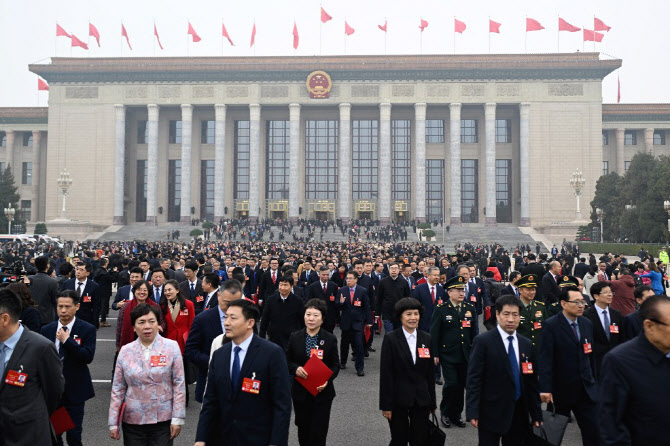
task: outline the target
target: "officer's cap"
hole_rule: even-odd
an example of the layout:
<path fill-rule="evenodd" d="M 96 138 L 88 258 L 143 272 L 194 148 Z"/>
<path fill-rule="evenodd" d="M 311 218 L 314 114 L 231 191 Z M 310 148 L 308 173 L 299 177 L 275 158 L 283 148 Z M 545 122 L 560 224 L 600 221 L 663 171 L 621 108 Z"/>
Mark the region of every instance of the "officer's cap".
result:
<path fill-rule="evenodd" d="M 458 275 L 459 276 L 455 276 L 447 281 L 444 286 L 445 289 L 454 289 L 452 288 L 460 289 L 464 289 L 467 282 L 467 279 L 462 276 Z"/>
<path fill-rule="evenodd" d="M 579 283 L 577 278 L 573 276 L 565 275 L 567 276 L 561 276 L 559 280 L 559 286 L 560 288 L 571 287 L 578 287 Z"/>
<path fill-rule="evenodd" d="M 522 276 L 514 285 L 519 288 L 523 287 L 526 288 L 536 288 L 537 284 L 538 276 L 534 274 L 527 274 L 529 275 Z"/>

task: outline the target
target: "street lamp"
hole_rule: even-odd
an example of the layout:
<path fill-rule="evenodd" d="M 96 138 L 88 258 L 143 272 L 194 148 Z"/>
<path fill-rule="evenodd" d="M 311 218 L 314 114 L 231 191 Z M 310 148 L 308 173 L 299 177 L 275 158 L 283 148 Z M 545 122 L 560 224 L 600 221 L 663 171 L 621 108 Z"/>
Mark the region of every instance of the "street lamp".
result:
<path fill-rule="evenodd" d="M 10 204 L 8 208 L 4 208 L 4 214 L 6 217 L 8 221 L 8 234 L 10 234 L 10 236 L 12 232 L 11 230 L 11 226 L 13 219 L 14 219 L 16 210 Z"/>
<path fill-rule="evenodd" d="M 600 208 L 596 208 L 596 213 L 598 221 L 600 224 L 600 243 L 603 243 L 603 210 Z"/>
<path fill-rule="evenodd" d="M 669 214 L 668 225 L 668 230 L 670 233 L 670 201 L 666 200 L 663 203 L 665 211 Z"/>
<path fill-rule="evenodd" d="M 576 169 L 573 173 L 570 181 L 570 185 L 574 188 L 575 192 L 576 202 L 576 221 L 580 221 L 582 219 L 580 207 L 580 198 L 581 194 L 586 182 L 580 170 Z"/>
<path fill-rule="evenodd" d="M 58 177 L 57 182 L 58 187 L 61 189 L 63 196 L 62 206 L 61 213 L 61 218 L 65 220 L 66 210 L 66 199 L 68 195 L 68 190 L 72 184 L 72 180 L 69 173 L 66 168 L 63 168 Z"/>

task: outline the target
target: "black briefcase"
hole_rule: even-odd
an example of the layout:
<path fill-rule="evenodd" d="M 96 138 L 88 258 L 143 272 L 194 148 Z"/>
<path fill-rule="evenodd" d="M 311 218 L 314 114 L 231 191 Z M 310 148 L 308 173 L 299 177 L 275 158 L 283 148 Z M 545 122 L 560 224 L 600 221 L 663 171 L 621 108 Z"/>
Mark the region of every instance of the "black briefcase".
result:
<path fill-rule="evenodd" d="M 437 418 L 434 412 L 432 412 L 428 423 L 429 441 L 429 446 L 444 446 L 446 439 L 446 434 L 440 429 Z"/>
<path fill-rule="evenodd" d="M 543 420 L 543 425 L 540 427 L 533 427 L 533 435 L 534 445 L 545 445 L 560 446 L 567 428 L 568 418 L 569 417 L 555 413 L 555 407 L 551 412 L 546 410 L 542 410 Z"/>

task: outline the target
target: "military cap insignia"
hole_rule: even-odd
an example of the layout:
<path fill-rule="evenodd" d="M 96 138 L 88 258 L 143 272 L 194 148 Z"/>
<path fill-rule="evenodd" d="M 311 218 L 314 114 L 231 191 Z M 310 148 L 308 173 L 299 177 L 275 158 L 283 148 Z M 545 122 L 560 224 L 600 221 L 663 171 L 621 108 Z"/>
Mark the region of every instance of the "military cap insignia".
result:
<path fill-rule="evenodd" d="M 534 276 L 531 275 L 528 277 L 529 281 L 534 281 Z"/>
<path fill-rule="evenodd" d="M 472 317 L 472 313 L 469 311 L 467 311 L 464 315 L 464 317 Z"/>
<path fill-rule="evenodd" d="M 569 277 L 568 276 L 564 276 L 563 279 L 564 283 L 565 282 L 569 281 Z"/>
<path fill-rule="evenodd" d="M 458 281 L 459 283 L 463 283 L 463 277 L 461 276 L 459 276 Z"/>

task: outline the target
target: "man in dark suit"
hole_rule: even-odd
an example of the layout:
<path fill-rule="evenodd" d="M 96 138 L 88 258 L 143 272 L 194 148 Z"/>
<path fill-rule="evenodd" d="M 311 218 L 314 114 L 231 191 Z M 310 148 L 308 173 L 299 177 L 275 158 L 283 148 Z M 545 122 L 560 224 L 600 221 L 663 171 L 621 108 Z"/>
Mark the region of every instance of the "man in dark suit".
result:
<path fill-rule="evenodd" d="M 596 379 L 600 376 L 601 370 L 601 364 L 604 357 L 611 349 L 623 342 L 623 329 L 624 319 L 620 312 L 610 307 L 613 298 L 613 294 L 611 288 L 607 282 L 596 282 L 591 286 L 590 291 L 591 295 L 595 301 L 594 305 L 584 312 L 584 317 L 590 320 L 593 325 L 593 350 L 594 368 Z"/>
<path fill-rule="evenodd" d="M 37 446 L 54 444 L 55 440 L 49 420 L 49 415 L 57 409 L 64 389 L 63 367 L 53 344 L 42 336 L 29 330 L 21 325 L 19 321 L 22 309 L 21 299 L 12 291 L 0 288 L 0 429 L 1 435 L 0 444 L 16 446 Z"/>
<path fill-rule="evenodd" d="M 311 284 L 306 289 L 305 302 L 315 298 L 322 300 L 326 305 L 327 310 L 324 318 L 323 327 L 326 331 L 332 333 L 336 324 L 339 320 L 339 313 L 336 301 L 336 295 L 339 287 L 333 282 L 328 280 L 329 270 L 327 266 L 321 266 L 319 273 L 319 281 Z"/>
<path fill-rule="evenodd" d="M 419 301 L 423 305 L 424 309 L 423 314 L 419 322 L 419 329 L 429 333 L 430 325 L 434 308 L 443 302 L 447 297 L 444 289 L 439 283 L 440 272 L 438 267 L 429 267 L 427 277 L 428 282 L 424 284 L 419 285 L 413 290 L 412 297 Z"/>
<path fill-rule="evenodd" d="M 115 310 L 121 310 L 121 309 L 125 303 L 133 299 L 132 290 L 132 286 L 134 286 L 137 281 L 141 280 L 142 274 L 142 270 L 138 267 L 133 267 L 130 271 L 129 280 L 129 284 L 122 287 L 118 288 L 115 298 L 112 304 L 112 309 Z"/>
<path fill-rule="evenodd" d="M 373 269 L 373 262 L 369 259 L 364 259 L 362 262 L 362 268 L 355 263 L 355 268 L 358 274 L 359 274 L 358 285 L 367 290 L 371 309 L 375 311 L 376 307 L 377 297 L 380 282 L 379 277 L 374 274 Z M 374 330 L 371 330 L 367 341 L 364 340 L 364 356 L 369 357 L 369 351 L 373 352 L 377 351 L 372 346 L 374 338 Z M 381 313 L 375 313 L 375 315 L 381 315 Z"/>
<path fill-rule="evenodd" d="M 475 306 L 478 315 L 481 315 L 485 307 L 490 306 L 490 303 L 487 295 L 486 288 L 482 279 L 476 276 L 476 266 L 473 264 L 468 264 L 467 266 L 469 277 L 468 285 L 466 291 L 466 301 Z M 459 266 L 458 271 L 459 275 L 466 275 L 463 266 Z M 477 335 L 478 333 L 478 326 L 477 328 Z"/>
<path fill-rule="evenodd" d="M 637 314 L 639 310 L 627 315 L 624 319 L 624 342 L 637 337 L 642 332 L 642 325 Z M 636 288 L 634 292 L 634 295 L 638 308 L 642 305 L 642 303 L 655 294 L 652 288 L 647 285 L 643 285 Z"/>
<path fill-rule="evenodd" d="M 218 300 L 217 293 L 219 288 L 220 282 L 220 278 L 218 274 L 214 273 L 208 273 L 203 276 L 201 283 L 204 298 L 203 307 L 205 309 L 215 308 L 218 304 Z"/>
<path fill-rule="evenodd" d="M 408 283 L 409 290 L 413 291 L 416 287 L 416 279 L 411 273 L 411 265 L 409 264 L 402 264 L 401 267 L 401 273 L 402 277 L 400 277 Z"/>
<path fill-rule="evenodd" d="M 573 411 L 582 435 L 583 446 L 599 445 L 596 413 L 597 403 L 597 384 L 593 367 L 593 324 L 583 316 L 585 301 L 579 289 L 573 286 L 564 288 L 559 295 L 562 312 L 546 320 L 544 325 L 539 360 L 539 382 L 542 401 L 546 403 L 553 401 L 557 413 L 567 416 Z"/>
<path fill-rule="evenodd" d="M 558 282 L 560 277 L 561 267 L 560 262 L 555 260 L 549 263 L 549 271 L 542 277 L 541 286 L 541 296 L 543 297 L 542 301 L 547 305 L 558 302 L 558 296 L 561 291 Z M 538 299 L 537 295 L 535 299 Z"/>
<path fill-rule="evenodd" d="M 74 316 L 79 308 L 79 299 L 75 292 L 69 290 L 64 292 L 58 297 L 57 304 L 58 320 L 43 327 L 41 333 L 54 344 L 63 364 L 62 372 L 65 379 L 65 391 L 63 397 L 63 404 L 75 426 L 66 432 L 67 445 L 72 446 L 83 445 L 81 441 L 85 402 L 95 396 L 88 365 L 93 361 L 96 347 L 96 330 L 92 325 Z M 62 445 L 62 438 L 59 438 L 59 444 Z"/>
<path fill-rule="evenodd" d="M 500 294 L 501 296 L 506 295 L 513 295 L 520 299 L 520 293 L 515 283 L 522 277 L 519 271 L 512 271 L 509 275 L 509 279 L 510 283 L 505 287 L 502 290 Z"/>
<path fill-rule="evenodd" d="M 79 262 L 75 269 L 75 279 L 70 279 L 63 282 L 61 291 L 72 290 L 76 292 L 80 300 L 80 304 L 76 316 L 92 325 L 97 329 L 99 328 L 99 317 L 101 309 L 101 302 L 98 293 L 98 285 L 89 278 L 91 271 L 91 265 L 87 263 Z"/>
<path fill-rule="evenodd" d="M 171 263 L 170 259 L 166 258 L 161 258 L 159 261 L 160 267 L 164 272 L 167 280 L 174 280 L 175 278 L 175 271 L 171 268 Z"/>
<path fill-rule="evenodd" d="M 312 267 L 311 261 L 307 260 L 303 263 L 303 270 L 300 276 L 299 284 L 295 285 L 305 288 L 311 284 L 319 280 L 318 274 L 316 272 Z"/>
<path fill-rule="evenodd" d="M 527 265 L 520 269 L 521 276 L 532 275 L 541 278 L 547 273 L 546 268 L 541 264 L 536 262 L 536 255 L 530 252 L 527 257 L 528 261 Z M 536 300 L 540 301 L 544 301 L 542 293 L 542 287 L 537 287 Z M 538 251 L 539 249 L 539 243 L 538 246 Z"/>
<path fill-rule="evenodd" d="M 270 261 L 270 268 L 263 273 L 259 272 L 257 277 L 258 281 L 258 304 L 262 307 L 266 299 L 277 291 L 278 285 L 278 281 L 281 275 L 279 269 L 278 259 L 272 258 Z"/>
<path fill-rule="evenodd" d="M 40 256 L 35 259 L 35 266 L 38 271 L 35 275 L 29 277 L 31 280 L 30 289 L 30 293 L 34 300 L 40 315 L 40 321 L 43 326 L 53 321 L 56 317 L 56 300 L 58 293 L 58 285 L 55 279 L 46 274 L 49 268 L 49 259 L 45 256 Z"/>
<path fill-rule="evenodd" d="M 179 288 L 180 294 L 193 303 L 195 309 L 196 315 L 203 311 L 205 299 L 201 279 L 197 278 L 198 264 L 195 262 L 187 262 L 184 268 L 184 272 L 186 276 L 186 280 L 179 283 Z"/>
<path fill-rule="evenodd" d="M 389 275 L 380 281 L 377 291 L 378 291 L 376 306 L 376 315 L 380 316 L 384 325 L 384 331 L 388 333 L 400 327 L 400 321 L 395 318 L 395 305 L 400 299 L 411 296 L 411 292 L 405 280 L 399 276 L 399 266 L 395 263 L 389 264 Z M 362 280 L 357 283 L 361 286 Z"/>
<path fill-rule="evenodd" d="M 161 296 L 163 295 L 163 291 L 164 285 L 167 279 L 164 270 L 160 268 L 156 268 L 152 271 L 151 278 L 151 285 L 152 291 L 149 298 L 154 300 L 158 304 L 160 304 Z"/>
<path fill-rule="evenodd" d="M 204 446 L 211 434 L 211 426 L 217 426 L 217 444 L 225 446 L 254 445 L 266 445 L 287 446 L 291 412 L 291 386 L 285 354 L 278 346 L 253 334 L 253 328 L 260 315 L 257 307 L 247 300 L 232 301 L 227 309 L 225 327 L 226 335 L 231 341 L 214 352 L 209 370 L 208 383 L 198 423 L 195 446 Z"/>
<path fill-rule="evenodd" d="M 339 308 L 341 312 L 340 317 L 340 327 L 342 331 L 340 350 L 341 369 L 345 369 L 350 345 L 352 346 L 355 360 L 355 366 L 358 376 L 364 376 L 364 331 L 365 325 L 372 326 L 371 308 L 368 297 L 368 291 L 364 288 L 357 285 L 358 274 L 354 271 L 348 271 L 345 277 L 347 286 L 340 288 L 336 300 Z"/>
<path fill-rule="evenodd" d="M 581 279 L 583 279 L 585 275 L 589 272 L 590 267 L 589 266 L 586 262 L 586 258 L 582 256 L 579 260 L 579 263 L 576 264 L 574 268 L 574 276 L 578 277 Z"/>
<path fill-rule="evenodd" d="M 262 339 L 268 335 L 269 340 L 285 350 L 291 333 L 304 327 L 304 303 L 291 292 L 293 284 L 293 277 L 288 275 L 279 278 L 278 292 L 267 299 L 265 303 L 265 308 L 261 323 L 259 335 Z"/>
<path fill-rule="evenodd" d="M 191 327 L 185 346 L 184 357 L 198 368 L 196 391 L 195 398 L 197 402 L 202 402 L 207 376 L 212 341 L 218 336 L 224 333 L 225 312 L 229 303 L 242 297 L 242 289 L 241 284 L 237 280 L 231 279 L 224 284 L 223 289 L 218 295 L 218 305 L 216 309 L 205 311 L 196 316 Z"/>
<path fill-rule="evenodd" d="M 501 438 L 503 445 L 523 445 L 530 434 L 529 417 L 537 427 L 542 423 L 541 405 L 538 388 L 537 372 L 533 367 L 538 364 L 531 342 L 516 331 L 520 322 L 521 303 L 514 295 L 504 295 L 496 301 L 497 328 L 475 337 L 468 367 L 466 388 L 467 392 L 466 417 L 474 427 L 478 428 L 479 445 L 499 445 Z"/>
<path fill-rule="evenodd" d="M 600 438 L 602 446 L 626 445 L 670 445 L 670 423 L 668 423 L 668 401 L 670 401 L 670 387 L 667 380 L 670 375 L 670 300 L 665 296 L 653 296 L 643 303 L 639 311 L 639 317 L 642 321 L 643 333 L 631 341 L 614 348 L 604 359 L 600 379 L 600 407 L 599 416 Z"/>

